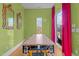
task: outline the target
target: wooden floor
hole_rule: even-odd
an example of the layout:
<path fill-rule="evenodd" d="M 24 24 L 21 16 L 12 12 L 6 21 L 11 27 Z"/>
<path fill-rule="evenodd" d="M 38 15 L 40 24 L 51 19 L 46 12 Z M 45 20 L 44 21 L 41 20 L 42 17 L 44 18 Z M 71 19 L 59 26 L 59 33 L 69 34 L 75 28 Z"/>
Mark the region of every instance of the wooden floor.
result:
<path fill-rule="evenodd" d="M 55 56 L 62 56 L 62 49 L 58 45 L 54 44 L 54 54 Z M 22 46 L 21 46 L 15 50 L 10 56 L 23 56 L 23 53 L 22 53 Z M 37 43 L 41 43 L 41 41 L 44 43 L 46 43 L 47 41 L 46 42 L 43 42 L 43 40 L 39 40 L 40 41 L 36 40 Z M 36 39 L 34 38 L 35 36 L 33 35 L 33 37 L 31 37 L 30 41 L 33 42 L 33 38 Z M 42 37 L 41 35 L 40 37 L 37 38 L 40 39 L 40 37 Z M 43 38 L 44 39 L 47 37 Z M 38 35 L 37 35 L 38 36 Z M 49 42 L 48 42 L 49 43 Z"/>
<path fill-rule="evenodd" d="M 16 49 L 10 56 L 23 56 L 22 49 L 22 47 L 20 47 Z"/>
<path fill-rule="evenodd" d="M 53 55 L 58 56 L 62 56 L 62 50 L 58 45 L 54 44 L 54 48 L 55 46 L 54 50 L 55 54 Z"/>

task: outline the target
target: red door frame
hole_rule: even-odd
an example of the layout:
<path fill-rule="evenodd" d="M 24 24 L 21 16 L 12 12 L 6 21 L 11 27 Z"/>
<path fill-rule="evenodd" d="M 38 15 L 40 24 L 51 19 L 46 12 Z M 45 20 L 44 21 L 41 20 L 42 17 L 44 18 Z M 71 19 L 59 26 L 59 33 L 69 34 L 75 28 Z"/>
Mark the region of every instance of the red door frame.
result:
<path fill-rule="evenodd" d="M 65 56 L 71 56 L 72 54 L 72 48 L 71 41 L 72 43 L 71 38 L 71 4 L 69 3 L 63 3 L 62 6 L 62 52 L 63 52 Z"/>

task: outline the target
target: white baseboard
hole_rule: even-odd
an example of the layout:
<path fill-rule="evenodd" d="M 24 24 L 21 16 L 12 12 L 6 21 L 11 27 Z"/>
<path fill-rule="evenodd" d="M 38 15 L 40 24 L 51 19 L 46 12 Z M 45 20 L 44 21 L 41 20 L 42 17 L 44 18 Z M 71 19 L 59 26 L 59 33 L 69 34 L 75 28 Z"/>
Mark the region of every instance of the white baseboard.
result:
<path fill-rule="evenodd" d="M 18 48 L 23 44 L 24 40 L 22 41 L 17 45 L 8 51 L 1 56 L 9 56 Z"/>

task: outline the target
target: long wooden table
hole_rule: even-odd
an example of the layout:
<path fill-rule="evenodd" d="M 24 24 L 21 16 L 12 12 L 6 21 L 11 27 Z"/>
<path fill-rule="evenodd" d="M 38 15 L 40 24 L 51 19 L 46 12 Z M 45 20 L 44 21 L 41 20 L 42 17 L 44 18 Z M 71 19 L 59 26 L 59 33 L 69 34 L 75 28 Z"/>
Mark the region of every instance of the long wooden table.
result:
<path fill-rule="evenodd" d="M 53 41 L 52 43 L 51 39 L 49 39 L 46 35 L 42 34 L 35 34 L 29 38 L 28 39 L 24 41 L 23 45 L 39 45 L 37 44 L 44 45 L 53 45 Z"/>
<path fill-rule="evenodd" d="M 23 46 L 33 46 L 42 45 L 40 46 L 44 45 L 48 46 L 53 45 L 54 46 L 53 42 L 45 35 L 43 34 L 35 34 L 23 42 Z M 32 56 L 32 52 L 33 53 L 36 51 L 36 52 L 39 51 L 43 52 L 45 54 L 49 52 L 48 48 L 47 50 L 29 50 L 28 52 L 30 53 L 27 55 Z"/>

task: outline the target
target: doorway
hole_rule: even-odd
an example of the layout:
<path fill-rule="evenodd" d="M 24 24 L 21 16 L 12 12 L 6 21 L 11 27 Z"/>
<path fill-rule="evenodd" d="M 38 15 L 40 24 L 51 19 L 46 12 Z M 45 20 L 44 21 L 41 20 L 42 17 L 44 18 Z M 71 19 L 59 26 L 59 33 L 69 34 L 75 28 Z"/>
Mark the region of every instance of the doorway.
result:
<path fill-rule="evenodd" d="M 56 20 L 55 21 L 56 25 L 55 23 L 56 31 L 55 29 L 56 35 L 56 37 L 55 42 L 60 46 L 62 46 L 62 11 L 59 11 L 56 15 Z"/>
<path fill-rule="evenodd" d="M 42 17 L 40 16 L 39 15 L 36 19 L 36 24 L 37 22 L 36 26 L 37 30 L 37 34 L 42 34 Z"/>

